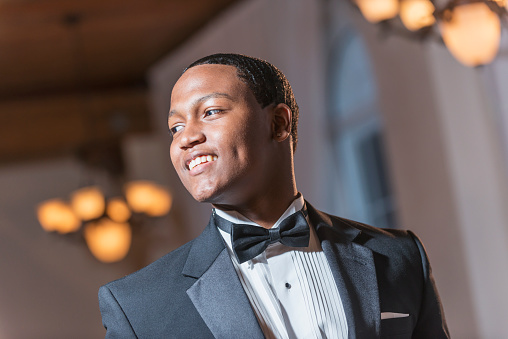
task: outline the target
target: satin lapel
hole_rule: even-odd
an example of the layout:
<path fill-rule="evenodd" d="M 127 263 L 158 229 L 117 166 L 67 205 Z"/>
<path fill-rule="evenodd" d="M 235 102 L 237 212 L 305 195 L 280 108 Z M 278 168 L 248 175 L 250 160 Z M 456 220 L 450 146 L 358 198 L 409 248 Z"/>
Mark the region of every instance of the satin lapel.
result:
<path fill-rule="evenodd" d="M 195 241 L 190 252 L 182 273 L 187 276 L 197 278 L 196 282 L 187 290 L 187 294 L 215 338 L 263 338 L 262 332 L 246 295 L 232 263 L 222 238 L 213 222 L 213 218 L 211 218 L 209 225 Z"/>
<path fill-rule="evenodd" d="M 359 230 L 345 223 L 333 225 L 329 217 L 319 212 L 307 203 L 310 221 L 315 228 L 338 288 L 348 323 L 349 338 L 374 338 L 379 337 L 380 329 L 380 308 L 378 286 L 373 252 L 368 248 L 354 242 L 361 234 Z"/>

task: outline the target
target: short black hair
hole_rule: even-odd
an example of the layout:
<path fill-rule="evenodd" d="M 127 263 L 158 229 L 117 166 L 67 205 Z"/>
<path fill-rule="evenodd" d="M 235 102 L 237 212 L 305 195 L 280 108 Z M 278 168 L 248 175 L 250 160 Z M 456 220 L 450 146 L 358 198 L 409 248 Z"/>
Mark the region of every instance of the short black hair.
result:
<path fill-rule="evenodd" d="M 207 64 L 214 64 L 234 66 L 240 79 L 246 83 L 253 93 L 258 103 L 264 108 L 269 105 L 283 103 L 289 107 L 292 113 L 291 132 L 293 148 L 293 153 L 296 149 L 297 141 L 297 128 L 299 112 L 298 106 L 294 97 L 293 91 L 289 82 L 283 73 L 273 65 L 264 60 L 240 54 L 220 53 L 204 57 L 194 62 L 187 67 L 184 72 L 195 66 Z"/>

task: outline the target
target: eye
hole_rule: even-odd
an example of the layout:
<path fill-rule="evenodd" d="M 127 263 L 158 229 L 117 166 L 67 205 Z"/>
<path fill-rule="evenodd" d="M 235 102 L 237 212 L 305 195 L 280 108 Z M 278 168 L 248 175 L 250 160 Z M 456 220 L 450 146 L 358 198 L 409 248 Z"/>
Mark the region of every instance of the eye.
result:
<path fill-rule="evenodd" d="M 182 129 L 183 129 L 183 125 L 178 125 L 171 127 L 169 130 L 171 134 L 171 135 L 175 135 L 176 133 Z"/>
<path fill-rule="evenodd" d="M 209 116 L 217 114 L 221 112 L 223 110 L 219 109 L 210 109 L 205 111 L 205 116 Z"/>

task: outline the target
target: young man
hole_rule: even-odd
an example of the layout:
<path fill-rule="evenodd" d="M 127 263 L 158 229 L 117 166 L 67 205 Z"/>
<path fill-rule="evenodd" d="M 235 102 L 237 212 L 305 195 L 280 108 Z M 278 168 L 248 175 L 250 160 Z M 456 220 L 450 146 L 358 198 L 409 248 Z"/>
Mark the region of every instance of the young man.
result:
<path fill-rule="evenodd" d="M 173 88 L 168 123 L 172 135 L 171 160 L 183 184 L 197 201 L 212 203 L 213 212 L 208 225 L 200 236 L 138 272 L 101 287 L 99 298 L 107 338 L 417 338 L 449 338 L 448 331 L 425 251 L 417 237 L 409 231 L 379 229 L 322 213 L 305 201 L 297 189 L 294 176 L 293 155 L 297 142 L 298 107 L 287 79 L 277 68 L 262 60 L 236 54 L 217 54 L 200 59 L 188 67 Z"/>

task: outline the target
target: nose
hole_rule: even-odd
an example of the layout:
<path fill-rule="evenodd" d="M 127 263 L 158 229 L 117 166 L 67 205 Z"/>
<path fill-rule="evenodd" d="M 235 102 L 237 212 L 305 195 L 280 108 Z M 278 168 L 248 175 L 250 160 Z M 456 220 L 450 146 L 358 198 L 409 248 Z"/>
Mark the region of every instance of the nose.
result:
<path fill-rule="evenodd" d="M 179 145 L 181 149 L 188 149 L 193 147 L 204 142 L 205 142 L 206 138 L 200 124 L 192 122 L 188 122 L 182 132 L 180 139 L 180 145 Z"/>

